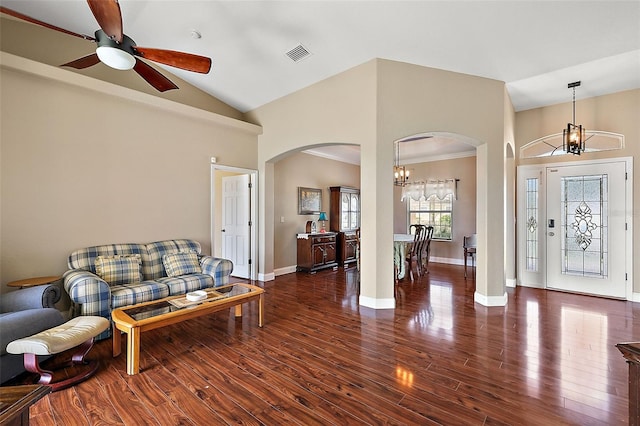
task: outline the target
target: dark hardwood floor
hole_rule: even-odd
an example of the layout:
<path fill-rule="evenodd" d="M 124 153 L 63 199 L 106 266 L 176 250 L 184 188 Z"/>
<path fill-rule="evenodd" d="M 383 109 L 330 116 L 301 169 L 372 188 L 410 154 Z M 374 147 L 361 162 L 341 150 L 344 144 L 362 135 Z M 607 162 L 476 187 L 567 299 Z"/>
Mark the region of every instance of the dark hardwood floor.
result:
<path fill-rule="evenodd" d="M 526 288 L 508 289 L 509 302 L 505 308 L 486 308 L 473 302 L 473 280 L 464 280 L 462 267 L 432 263 L 430 275 L 414 282 L 400 281 L 396 310 L 374 310 L 358 306 L 355 270 L 289 274 L 260 285 L 266 289 L 265 328 L 257 328 L 257 304 L 246 306 L 244 319 L 235 319 L 231 312 L 218 313 L 142 334 L 141 375 L 126 376 L 125 357 L 111 358 L 111 340 L 98 342 L 90 355 L 101 360 L 100 371 L 88 381 L 73 388 L 50 394 L 31 408 L 32 425 L 141 424 L 211 425 L 218 424 L 247 424 L 354 425 L 367 424 L 522 425 L 611 425 L 628 423 L 627 365 L 614 344 L 640 339 L 640 304 Z"/>

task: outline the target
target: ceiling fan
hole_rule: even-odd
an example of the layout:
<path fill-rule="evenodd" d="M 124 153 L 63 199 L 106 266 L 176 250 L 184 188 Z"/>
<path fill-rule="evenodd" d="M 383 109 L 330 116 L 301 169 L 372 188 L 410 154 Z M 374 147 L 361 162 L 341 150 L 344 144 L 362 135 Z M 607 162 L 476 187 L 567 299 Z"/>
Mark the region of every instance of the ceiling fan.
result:
<path fill-rule="evenodd" d="M 140 47 L 136 45 L 134 41 L 123 33 L 122 16 L 118 0 L 86 0 L 101 29 L 95 31 L 95 37 L 80 34 L 49 24 L 4 7 L 0 5 L 0 12 L 28 22 L 98 43 L 97 52 L 61 65 L 81 69 L 87 68 L 101 62 L 113 68 L 121 70 L 128 70 L 132 69 L 157 90 L 161 92 L 178 88 L 173 82 L 139 58 L 145 59 L 186 70 L 206 74 L 211 70 L 211 59 L 203 56 L 169 50 Z"/>

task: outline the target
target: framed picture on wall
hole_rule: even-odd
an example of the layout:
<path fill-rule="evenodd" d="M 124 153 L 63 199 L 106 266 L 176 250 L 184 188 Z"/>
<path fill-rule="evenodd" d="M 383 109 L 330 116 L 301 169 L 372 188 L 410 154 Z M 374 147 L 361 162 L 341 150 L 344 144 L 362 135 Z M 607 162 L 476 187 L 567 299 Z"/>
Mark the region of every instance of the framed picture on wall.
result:
<path fill-rule="evenodd" d="M 319 214 L 321 210 L 322 202 L 322 190 L 320 189 L 302 187 L 298 187 L 298 208 L 299 212 L 298 214 L 302 215 Z"/>

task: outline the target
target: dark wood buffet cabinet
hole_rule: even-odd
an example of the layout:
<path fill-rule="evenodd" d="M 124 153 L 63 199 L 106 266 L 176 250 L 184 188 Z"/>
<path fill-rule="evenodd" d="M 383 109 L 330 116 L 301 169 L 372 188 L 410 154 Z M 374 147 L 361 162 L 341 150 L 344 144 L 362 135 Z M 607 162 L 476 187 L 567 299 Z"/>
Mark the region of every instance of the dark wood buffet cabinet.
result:
<path fill-rule="evenodd" d="M 338 233 L 337 244 L 337 257 L 338 263 L 346 268 L 349 264 L 357 261 L 356 254 L 357 243 L 356 231 L 360 226 L 360 191 L 356 188 L 341 186 L 330 187 L 330 230 Z"/>
<path fill-rule="evenodd" d="M 337 234 L 333 232 L 324 232 L 326 233 L 297 234 L 297 270 L 314 273 L 318 270 L 326 268 L 337 268 L 338 264 L 336 260 L 336 252 Z"/>

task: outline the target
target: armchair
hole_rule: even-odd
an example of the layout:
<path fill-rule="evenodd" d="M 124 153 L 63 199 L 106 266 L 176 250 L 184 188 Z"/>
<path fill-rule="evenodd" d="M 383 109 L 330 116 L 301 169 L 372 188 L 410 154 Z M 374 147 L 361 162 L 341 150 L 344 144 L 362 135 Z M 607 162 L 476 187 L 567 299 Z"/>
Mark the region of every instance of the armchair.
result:
<path fill-rule="evenodd" d="M 20 289 L 3 294 L 0 298 L 0 384 L 5 382 L 25 371 L 22 356 L 6 353 L 6 347 L 11 341 L 32 335 L 64 323 L 64 315 L 53 306 L 60 300 L 61 292 L 59 285 L 54 284 Z"/>

